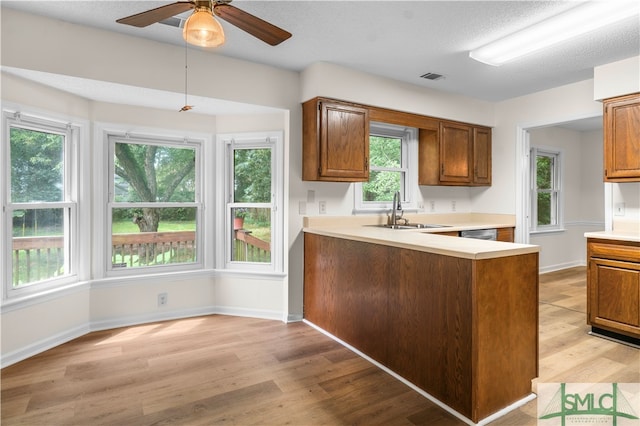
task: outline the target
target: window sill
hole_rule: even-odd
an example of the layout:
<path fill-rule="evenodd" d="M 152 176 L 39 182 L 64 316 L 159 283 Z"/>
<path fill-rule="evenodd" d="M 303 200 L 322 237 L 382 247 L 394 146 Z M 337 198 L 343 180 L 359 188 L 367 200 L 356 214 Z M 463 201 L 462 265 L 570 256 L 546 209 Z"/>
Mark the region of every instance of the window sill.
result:
<path fill-rule="evenodd" d="M 531 236 L 535 236 L 549 234 L 553 234 L 565 232 L 567 230 L 564 228 L 555 228 L 551 229 L 547 229 L 541 230 L 529 231 L 529 235 Z"/>
<path fill-rule="evenodd" d="M 287 274 L 280 272 L 254 271 L 243 270 L 237 269 L 215 269 L 216 276 L 230 276 L 238 278 L 243 278 L 258 279 L 267 280 L 282 279 L 286 278 Z"/>

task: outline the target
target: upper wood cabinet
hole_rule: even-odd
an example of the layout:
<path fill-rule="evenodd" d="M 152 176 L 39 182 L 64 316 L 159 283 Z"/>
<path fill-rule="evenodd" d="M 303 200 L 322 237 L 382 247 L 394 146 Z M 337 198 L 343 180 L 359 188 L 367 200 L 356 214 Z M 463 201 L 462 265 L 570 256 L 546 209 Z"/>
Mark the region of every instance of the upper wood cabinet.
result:
<path fill-rule="evenodd" d="M 604 180 L 610 182 L 631 182 L 640 181 L 640 93 L 604 100 Z"/>
<path fill-rule="evenodd" d="M 366 182 L 369 178 L 369 129 L 370 121 L 413 127 L 419 129 L 419 185 L 491 186 L 491 128 L 451 121 L 410 113 L 320 97 L 316 97 L 303 103 L 303 181 Z"/>
<path fill-rule="evenodd" d="M 346 182 L 369 181 L 369 112 L 368 108 L 355 104 L 322 98 L 315 98 L 303 103 L 303 180 L 322 181 L 341 181 Z"/>
<path fill-rule="evenodd" d="M 474 126 L 461 123 L 441 121 L 438 130 L 432 129 L 420 129 L 419 154 L 419 185 L 491 186 L 491 129 L 486 127 Z"/>
<path fill-rule="evenodd" d="M 473 184 L 478 185 L 487 186 L 491 186 L 492 172 L 491 136 L 491 129 L 484 127 L 474 127 L 473 146 L 473 160 L 474 158 Z"/>

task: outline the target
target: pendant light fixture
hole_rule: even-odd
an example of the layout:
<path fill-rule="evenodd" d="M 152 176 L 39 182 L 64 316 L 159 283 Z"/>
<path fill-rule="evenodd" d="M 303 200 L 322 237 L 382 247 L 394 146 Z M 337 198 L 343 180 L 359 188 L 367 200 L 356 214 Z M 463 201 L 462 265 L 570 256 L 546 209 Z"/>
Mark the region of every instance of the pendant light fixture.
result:
<path fill-rule="evenodd" d="M 211 1 L 196 1 L 196 6 L 194 11 L 185 22 L 183 30 L 183 38 L 187 43 L 203 47 L 217 47 L 221 45 L 225 42 L 225 38 L 222 26 L 215 18 L 211 5 Z"/>

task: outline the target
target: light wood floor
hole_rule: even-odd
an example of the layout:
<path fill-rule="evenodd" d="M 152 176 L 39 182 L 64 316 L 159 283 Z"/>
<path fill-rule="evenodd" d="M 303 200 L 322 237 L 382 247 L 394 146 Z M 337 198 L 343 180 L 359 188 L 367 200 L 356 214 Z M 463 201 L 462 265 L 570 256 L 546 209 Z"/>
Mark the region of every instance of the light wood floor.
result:
<path fill-rule="evenodd" d="M 163 424 L 214 425 L 236 424 L 293 425 L 375 425 L 458 425 L 462 423 L 400 382 L 303 323 L 285 324 L 275 321 L 223 316 L 206 316 L 92 333 L 1 370 L 1 425 L 159 425 Z M 640 382 L 640 350 L 587 335 L 584 267 L 569 270 L 542 275 L 540 281 L 540 382 Z M 536 400 L 492 423 L 511 426 L 536 424 Z"/>

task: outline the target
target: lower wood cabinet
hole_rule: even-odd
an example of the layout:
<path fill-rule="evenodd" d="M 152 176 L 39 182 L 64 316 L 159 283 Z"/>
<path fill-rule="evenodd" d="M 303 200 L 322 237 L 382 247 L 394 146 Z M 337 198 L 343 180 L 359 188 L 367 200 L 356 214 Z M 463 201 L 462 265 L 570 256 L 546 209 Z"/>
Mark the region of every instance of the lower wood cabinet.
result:
<path fill-rule="evenodd" d="M 515 230 L 514 226 L 509 228 L 498 228 L 497 231 L 497 240 L 499 241 L 508 242 L 512 242 L 512 244 L 515 240 Z"/>
<path fill-rule="evenodd" d="M 304 318 L 363 352 L 471 420 L 477 422 L 531 394 L 531 382 L 538 374 L 538 252 L 490 259 L 476 260 L 305 233 L 304 270 Z"/>
<path fill-rule="evenodd" d="M 587 298 L 588 324 L 593 327 L 635 338 L 640 338 L 640 243 L 621 241 L 608 240 L 588 239 L 588 261 Z"/>

